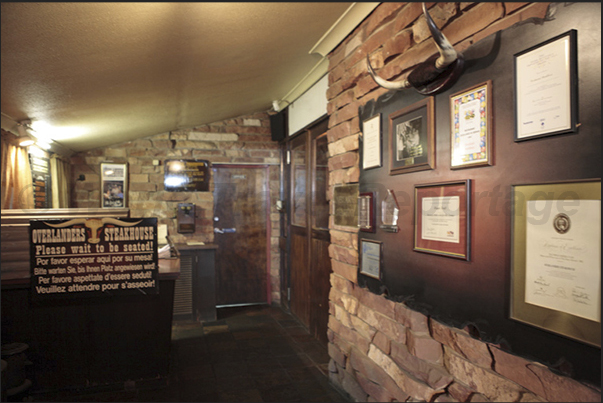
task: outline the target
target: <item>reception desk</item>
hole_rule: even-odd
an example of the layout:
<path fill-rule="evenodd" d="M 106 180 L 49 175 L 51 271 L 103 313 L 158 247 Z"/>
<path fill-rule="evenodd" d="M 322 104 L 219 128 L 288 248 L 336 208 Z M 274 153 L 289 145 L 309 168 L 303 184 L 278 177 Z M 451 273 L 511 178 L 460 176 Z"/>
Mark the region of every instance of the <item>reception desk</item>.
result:
<path fill-rule="evenodd" d="M 29 347 L 26 354 L 31 362 L 32 391 L 49 391 L 78 388 L 122 389 L 132 387 L 156 386 L 165 383 L 169 375 L 169 368 L 175 282 L 179 276 L 179 258 L 159 259 L 158 293 L 146 295 L 116 295 L 104 297 L 77 298 L 37 301 L 31 298 L 28 238 L 20 239 L 27 232 L 21 224 L 29 219 L 26 214 L 19 219 L 15 213 L 10 217 L 2 211 L 2 295 L 1 328 L 2 344 L 13 343 L 26 343 Z M 81 213 L 88 217 L 95 212 L 87 208 L 85 212 L 69 209 L 68 218 Z M 46 211 L 45 219 L 53 217 L 51 212 Z M 106 208 L 97 215 L 107 214 Z M 5 248 L 11 248 L 10 253 L 5 253 Z"/>
<path fill-rule="evenodd" d="M 175 248 L 180 259 L 180 275 L 175 285 L 174 319 L 207 322 L 216 320 L 215 271 L 215 252 L 218 246 L 214 244 L 205 244 L 193 245 L 181 243 L 176 243 Z"/>

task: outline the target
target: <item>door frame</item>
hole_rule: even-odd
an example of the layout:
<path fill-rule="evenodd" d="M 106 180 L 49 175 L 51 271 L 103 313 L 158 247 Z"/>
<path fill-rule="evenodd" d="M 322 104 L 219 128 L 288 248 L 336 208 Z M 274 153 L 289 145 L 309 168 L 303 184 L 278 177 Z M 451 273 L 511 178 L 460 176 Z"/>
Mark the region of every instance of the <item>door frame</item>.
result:
<path fill-rule="evenodd" d="M 283 156 L 281 163 L 281 194 L 286 201 L 286 214 L 282 214 L 281 219 L 282 226 L 285 230 L 281 232 L 281 237 L 285 245 L 285 258 L 281 260 L 282 268 L 281 290 L 286 289 L 286 298 L 281 297 L 281 301 L 286 301 L 286 308 L 293 313 L 291 299 L 292 279 L 291 270 L 292 255 L 291 251 L 292 237 L 292 213 L 293 199 L 292 191 L 292 146 L 300 136 L 306 136 L 304 143 L 306 148 L 306 182 L 307 180 L 305 197 L 306 209 L 306 246 L 307 250 L 305 258 L 307 267 L 311 265 L 311 260 L 313 255 L 312 243 L 315 233 L 312 220 L 312 213 L 314 205 L 314 197 L 316 174 L 315 169 L 316 157 L 315 142 L 319 137 L 326 136 L 328 129 L 328 116 L 324 115 L 307 126 L 286 140 L 282 145 Z M 330 244 L 330 230 L 327 223 L 326 234 L 321 236 Z M 311 326 L 315 319 L 310 305 L 309 321 Z"/>
<path fill-rule="evenodd" d="M 235 168 L 258 169 L 265 169 L 266 173 L 266 188 L 267 190 L 266 215 L 266 280 L 267 284 L 266 289 L 267 297 L 266 301 L 269 306 L 272 302 L 271 292 L 272 288 L 271 283 L 270 267 L 271 263 L 271 229 L 270 210 L 272 202 L 270 192 L 270 164 L 244 164 L 222 163 L 212 163 L 211 168 Z M 212 211 L 212 227 L 214 227 L 214 211 Z M 212 181 L 215 189 L 214 175 L 212 175 Z M 212 189 L 212 197 L 214 193 Z"/>

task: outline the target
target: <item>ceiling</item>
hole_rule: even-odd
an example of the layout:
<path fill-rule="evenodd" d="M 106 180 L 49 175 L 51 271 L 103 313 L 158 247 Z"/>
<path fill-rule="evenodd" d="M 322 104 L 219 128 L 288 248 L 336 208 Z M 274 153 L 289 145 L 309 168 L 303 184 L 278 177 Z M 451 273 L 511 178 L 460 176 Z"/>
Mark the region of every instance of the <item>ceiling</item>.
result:
<path fill-rule="evenodd" d="M 272 110 L 275 100 L 280 110 L 317 80 L 311 75 L 326 72 L 327 54 L 379 3 L 309 2 L 279 3 L 58 3 L 2 2 L 1 7 L 1 107 L 3 121 L 18 122 L 31 118 L 36 136 L 44 133 L 36 124 L 45 122 L 56 130 L 51 134 L 55 147 L 71 153 L 93 149 L 183 128 L 189 128 L 252 113 Z M 372 4 L 365 8 L 325 46 L 325 38 L 337 31 L 339 25 L 358 4 Z"/>

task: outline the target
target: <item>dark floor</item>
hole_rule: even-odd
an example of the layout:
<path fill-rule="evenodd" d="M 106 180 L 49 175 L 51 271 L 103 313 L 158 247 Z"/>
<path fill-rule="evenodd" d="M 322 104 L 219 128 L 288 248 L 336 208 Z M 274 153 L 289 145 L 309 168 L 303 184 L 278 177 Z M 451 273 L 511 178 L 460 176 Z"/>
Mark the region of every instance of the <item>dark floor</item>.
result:
<path fill-rule="evenodd" d="M 329 359 L 326 347 L 310 335 L 306 329 L 291 315 L 277 307 L 263 306 L 246 307 L 218 309 L 218 320 L 214 322 L 175 322 L 172 331 L 172 351 L 171 372 L 167 387 L 77 395 L 72 394 L 34 395 L 29 397 L 36 401 L 82 401 L 183 402 L 338 402 L 351 401 L 340 393 L 328 382 L 327 369 Z"/>

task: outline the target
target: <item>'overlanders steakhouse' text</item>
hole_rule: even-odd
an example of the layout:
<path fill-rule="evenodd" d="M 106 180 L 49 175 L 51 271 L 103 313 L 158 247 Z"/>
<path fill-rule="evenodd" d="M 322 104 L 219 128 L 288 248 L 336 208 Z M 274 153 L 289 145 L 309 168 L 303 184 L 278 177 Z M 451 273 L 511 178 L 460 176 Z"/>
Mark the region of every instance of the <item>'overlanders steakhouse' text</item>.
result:
<path fill-rule="evenodd" d="M 85 228 L 61 228 L 57 229 L 34 229 L 32 232 L 32 240 L 34 244 L 45 243 L 60 243 L 81 242 L 85 242 Z M 154 227 L 148 226 L 144 227 L 112 227 L 104 228 L 105 241 L 130 241 L 153 240 L 154 236 Z"/>

